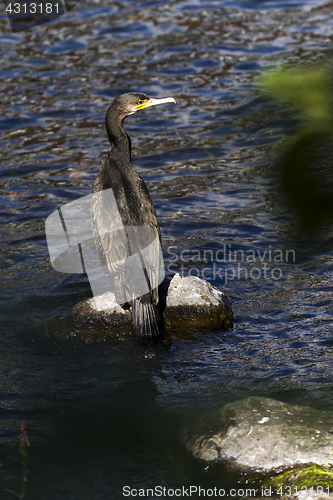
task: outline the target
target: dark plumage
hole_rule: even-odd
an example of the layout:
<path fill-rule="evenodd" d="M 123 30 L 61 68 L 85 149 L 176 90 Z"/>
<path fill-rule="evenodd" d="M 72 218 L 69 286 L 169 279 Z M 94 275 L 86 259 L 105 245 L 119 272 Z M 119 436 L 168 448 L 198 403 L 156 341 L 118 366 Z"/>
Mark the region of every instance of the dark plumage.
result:
<path fill-rule="evenodd" d="M 159 262 L 158 243 L 161 239 L 160 230 L 155 209 L 146 185 L 131 163 L 131 141 L 123 127 L 123 121 L 127 116 L 147 107 L 168 102 L 177 102 L 172 98 L 154 99 L 142 93 L 132 92 L 120 96 L 113 100 L 107 111 L 105 121 L 108 138 L 113 147 L 103 162 L 94 184 L 93 191 L 92 216 L 95 242 L 100 260 L 112 286 L 118 303 L 128 302 L 131 293 L 132 311 L 135 337 L 142 339 L 159 337 L 161 331 L 161 320 L 157 306 L 158 300 L 158 276 Z M 139 268 L 143 269 L 142 282 L 146 287 L 147 293 L 137 298 L 133 297 L 133 289 L 126 291 L 126 285 Z M 126 227 L 121 229 L 116 219 L 111 197 L 107 199 L 98 193 L 112 188 L 122 225 Z M 137 259 L 131 268 L 122 264 L 131 254 Z M 147 261 L 147 246 L 150 250 Z"/>

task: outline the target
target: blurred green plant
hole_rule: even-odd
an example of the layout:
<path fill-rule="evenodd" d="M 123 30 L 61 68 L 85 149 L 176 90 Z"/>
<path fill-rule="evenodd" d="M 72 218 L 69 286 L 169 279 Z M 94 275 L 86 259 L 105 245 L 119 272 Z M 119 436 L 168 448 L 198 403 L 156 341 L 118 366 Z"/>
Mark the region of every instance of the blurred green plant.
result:
<path fill-rule="evenodd" d="M 319 226 L 323 219 L 333 215 L 333 169 L 331 165 L 333 148 L 333 108 L 332 73 L 330 69 L 325 67 L 300 70 L 279 70 L 267 72 L 261 80 L 261 88 L 285 106 L 290 103 L 302 113 L 298 114 L 299 124 L 284 142 L 284 150 L 279 164 L 283 189 L 295 208 L 305 228 L 312 229 Z"/>
<path fill-rule="evenodd" d="M 26 429 L 25 423 L 22 420 L 21 425 L 21 433 L 18 437 L 19 441 L 18 443 L 11 443 L 11 446 L 17 447 L 19 451 L 20 458 L 18 459 L 11 457 L 11 460 L 16 461 L 22 464 L 21 477 L 11 476 L 6 476 L 7 478 L 16 480 L 21 483 L 20 493 L 13 490 L 6 489 L 6 491 L 14 494 L 18 499 L 22 500 L 25 498 L 27 489 L 28 464 L 29 462 L 28 454 L 27 450 L 30 445 L 29 438 Z"/>

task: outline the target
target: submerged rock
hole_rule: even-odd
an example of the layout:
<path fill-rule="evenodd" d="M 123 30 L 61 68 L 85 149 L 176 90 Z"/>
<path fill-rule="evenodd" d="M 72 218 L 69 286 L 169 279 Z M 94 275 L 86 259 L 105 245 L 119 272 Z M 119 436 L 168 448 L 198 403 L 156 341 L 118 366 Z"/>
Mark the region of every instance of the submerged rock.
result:
<path fill-rule="evenodd" d="M 229 300 L 224 292 L 214 287 L 208 282 L 197 277 L 182 277 L 177 273 L 171 278 L 165 279 L 159 288 L 160 296 L 160 305 L 163 312 L 165 330 L 169 333 L 185 333 L 193 331 L 202 331 L 217 328 L 225 330 L 232 325 L 233 315 Z M 112 292 L 101 295 L 81 302 L 70 308 L 67 312 L 47 321 L 45 327 L 47 333 L 52 333 L 56 335 L 89 338 L 95 338 L 112 334 L 133 332 L 131 308 L 118 305 Z"/>
<path fill-rule="evenodd" d="M 311 408 L 283 403 L 273 399 L 256 397 L 250 397 L 225 405 L 216 415 L 202 417 L 194 423 L 192 427 L 184 430 L 183 435 L 184 442 L 187 448 L 196 458 L 209 462 L 222 462 L 233 468 L 240 470 L 258 472 L 280 471 L 308 464 L 315 463 L 327 468 L 333 466 L 333 412 L 322 412 Z"/>

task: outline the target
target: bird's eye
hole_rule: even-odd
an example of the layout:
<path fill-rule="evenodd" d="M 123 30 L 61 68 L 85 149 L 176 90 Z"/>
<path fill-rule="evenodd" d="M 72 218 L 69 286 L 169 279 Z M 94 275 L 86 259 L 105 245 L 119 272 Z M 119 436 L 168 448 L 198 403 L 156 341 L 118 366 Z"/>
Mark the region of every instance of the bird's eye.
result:
<path fill-rule="evenodd" d="M 140 104 L 143 104 L 143 100 L 139 100 L 138 103 L 138 104 L 142 105 Z"/>

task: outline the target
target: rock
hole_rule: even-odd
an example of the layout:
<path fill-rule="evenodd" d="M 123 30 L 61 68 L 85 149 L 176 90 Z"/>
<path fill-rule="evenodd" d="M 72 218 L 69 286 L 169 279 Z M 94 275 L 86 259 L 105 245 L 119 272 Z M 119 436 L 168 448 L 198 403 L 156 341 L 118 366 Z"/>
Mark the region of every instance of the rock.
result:
<path fill-rule="evenodd" d="M 206 281 L 197 277 L 187 277 L 183 278 L 178 274 L 173 276 L 168 288 L 166 298 L 166 308 L 164 312 L 164 319 L 166 330 L 170 332 L 175 331 L 208 330 L 215 328 L 221 328 L 226 329 L 232 325 L 233 315 L 230 303 L 225 293 L 219 290 Z"/>
<path fill-rule="evenodd" d="M 297 467 L 303 464 L 315 463 L 327 468 L 333 466 L 333 412 L 322 412 L 311 408 L 283 403 L 269 398 L 249 397 L 226 405 L 216 415 L 203 417 L 194 423 L 193 427 L 185 429 L 183 433 L 184 443 L 189 451 L 197 458 L 209 462 L 222 462 L 233 468 L 240 470 L 258 472 L 280 471 Z"/>
<path fill-rule="evenodd" d="M 166 278 L 159 288 L 161 309 L 164 309 L 163 313 L 165 326 L 165 330 L 171 334 L 208 330 L 216 328 L 225 330 L 232 325 L 233 315 L 229 300 L 223 291 L 218 290 L 209 283 L 197 277 L 188 277 L 182 278 L 178 273 L 171 278 Z M 109 292 L 102 295 L 81 302 L 72 307 L 65 313 L 48 320 L 45 325 L 46 333 L 68 337 L 81 337 L 87 339 L 98 338 L 112 334 L 129 333 L 133 331 L 131 308 L 119 306 L 115 301 L 114 293 Z"/>
<path fill-rule="evenodd" d="M 283 496 L 282 499 L 283 500 L 332 500 L 333 498 L 333 494 L 327 492 L 332 490 L 332 486 L 329 490 L 319 491 L 315 488 L 313 488 L 313 491 L 310 487 L 306 490 L 301 491 L 294 495 L 290 496 Z"/>
<path fill-rule="evenodd" d="M 270 500 L 333 500 L 333 494 L 327 492 L 332 490 L 332 486 L 327 490 L 319 491 L 315 488 L 311 489 L 311 487 L 304 490 L 300 491 L 296 493 L 283 495 L 279 494 L 266 495 L 265 497 L 256 498 L 255 500 L 266 500 L 270 497 Z"/>
<path fill-rule="evenodd" d="M 302 466 L 302 468 L 293 469 L 271 477 L 263 482 L 262 486 L 262 490 L 269 488 L 277 494 L 277 498 L 284 500 L 289 499 L 301 500 L 320 499 L 325 498 L 328 500 L 333 498 L 329 493 L 332 489 L 333 485 L 333 471 L 316 464 L 313 464 L 308 466 Z"/>

